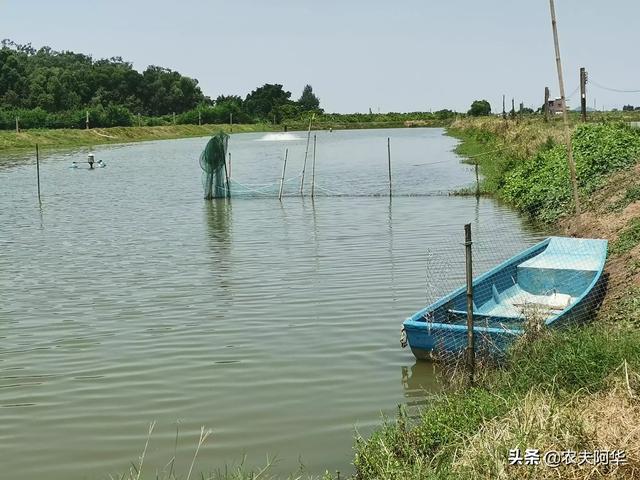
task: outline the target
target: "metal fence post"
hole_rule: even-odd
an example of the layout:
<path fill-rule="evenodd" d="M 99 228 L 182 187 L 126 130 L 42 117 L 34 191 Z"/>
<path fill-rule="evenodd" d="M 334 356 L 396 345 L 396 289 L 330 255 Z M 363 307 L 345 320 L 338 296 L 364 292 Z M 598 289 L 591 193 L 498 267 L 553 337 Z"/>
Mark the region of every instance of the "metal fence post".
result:
<path fill-rule="evenodd" d="M 467 351 L 466 359 L 469 378 L 469 384 L 473 386 L 474 380 L 475 359 L 474 340 L 474 332 L 473 305 L 472 260 L 471 224 L 465 224 L 464 228 L 465 236 L 465 244 L 466 278 L 467 321 Z"/>

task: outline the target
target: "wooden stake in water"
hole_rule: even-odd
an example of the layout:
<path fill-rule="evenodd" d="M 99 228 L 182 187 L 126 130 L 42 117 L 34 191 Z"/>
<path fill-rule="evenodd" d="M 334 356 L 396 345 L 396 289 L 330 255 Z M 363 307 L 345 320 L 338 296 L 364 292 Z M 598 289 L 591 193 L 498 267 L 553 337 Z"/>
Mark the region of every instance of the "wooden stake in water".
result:
<path fill-rule="evenodd" d="M 279 197 L 278 195 L 279 200 L 281 200 L 283 192 L 283 188 L 285 177 L 286 168 L 288 153 L 288 149 L 286 149 L 285 152 L 283 168 L 282 174 L 279 191 Z"/>
<path fill-rule="evenodd" d="M 388 143 L 387 147 L 388 153 L 388 168 L 389 188 L 389 195 L 391 198 L 392 194 L 392 181 L 391 162 L 390 143 L 390 139 L 388 136 Z"/>
<path fill-rule="evenodd" d="M 311 195 L 312 199 L 314 197 L 315 183 L 315 176 L 316 156 L 316 136 L 314 133 L 313 151 L 312 172 L 312 180 Z"/>
<path fill-rule="evenodd" d="M 577 183 L 575 162 L 573 157 L 572 142 L 566 106 L 566 102 L 562 68 L 556 20 L 554 0 L 550 0 L 550 8 L 555 51 L 557 71 L 563 112 L 563 116 L 565 135 L 567 146 L 568 161 L 576 216 L 580 217 L 581 211 Z"/>
<path fill-rule="evenodd" d="M 472 255 L 471 224 L 464 225 L 465 239 L 465 252 L 466 274 L 466 299 L 467 321 L 467 354 L 466 358 L 469 377 L 469 384 L 473 386 L 474 378 L 475 360 L 474 337 L 473 299 L 472 266 Z"/>
<path fill-rule="evenodd" d="M 41 198 L 40 179 L 39 158 L 39 148 L 37 143 L 36 145 L 36 160 L 37 180 L 37 186 L 38 198 L 40 204 L 41 202 Z"/>
<path fill-rule="evenodd" d="M 480 193 L 479 180 L 478 164 L 478 160 L 476 158 L 475 164 L 475 168 L 476 186 L 476 197 L 479 197 Z"/>
<path fill-rule="evenodd" d="M 226 197 L 229 198 L 230 198 L 231 194 L 230 187 L 228 170 L 227 169 L 227 165 L 225 161 L 224 163 L 225 174 L 226 184 Z"/>
<path fill-rule="evenodd" d="M 300 190 L 300 194 L 302 197 L 303 193 L 303 190 L 305 174 L 307 160 L 310 141 L 310 133 L 313 119 L 314 119 L 315 114 L 312 114 L 309 123 L 307 139 L 303 167 L 301 181 Z"/>

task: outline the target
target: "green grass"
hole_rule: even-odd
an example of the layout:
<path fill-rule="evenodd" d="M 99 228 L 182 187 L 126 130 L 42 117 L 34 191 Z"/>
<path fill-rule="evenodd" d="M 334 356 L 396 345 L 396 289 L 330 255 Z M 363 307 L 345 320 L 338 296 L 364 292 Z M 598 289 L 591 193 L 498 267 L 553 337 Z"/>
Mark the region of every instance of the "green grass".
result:
<path fill-rule="evenodd" d="M 42 147 L 73 147 L 114 143 L 122 143 L 191 137 L 210 136 L 222 130 L 229 133 L 231 129 L 230 124 L 222 125 L 181 125 L 146 127 L 116 127 L 85 130 L 77 129 L 41 129 L 27 130 L 17 133 L 10 131 L 0 131 L 0 152 L 29 149 L 34 149 L 36 144 Z M 272 131 L 277 129 L 272 125 L 266 124 L 249 124 L 247 125 L 233 125 L 233 133 Z"/>
<path fill-rule="evenodd" d="M 625 287 L 623 283 L 611 286 L 613 300 L 600 312 L 595 323 L 559 330 L 547 331 L 538 339 L 518 342 L 499 366 L 481 368 L 479 382 L 472 388 L 450 387 L 433 399 L 413 422 L 401 413 L 396 422 L 387 422 L 368 439 L 357 438 L 354 464 L 356 480 L 379 479 L 536 478 L 539 470 L 513 470 L 506 466 L 508 448 L 594 449 L 603 447 L 601 438 L 587 421 L 590 404 L 625 413 L 610 418 L 630 418 L 630 426 L 640 421 L 625 409 L 628 402 L 636 402 L 640 365 L 640 293 L 637 287 Z M 476 120 L 456 122 L 449 132 L 461 140 L 456 153 L 466 156 L 468 163 L 478 162 L 483 176 L 482 190 L 505 200 L 533 219 L 557 226 L 558 219 L 572 210 L 565 151 L 558 126 L 532 120 L 506 123 L 496 119 Z M 574 141 L 581 193 L 585 198 L 599 189 L 611 173 L 630 168 L 637 162 L 640 151 L 640 133 L 618 124 L 594 125 L 579 126 Z M 640 219 L 633 219 L 611 245 L 611 253 L 616 256 L 628 252 L 640 243 Z M 620 208 L 640 199 L 640 187 L 630 187 L 619 202 Z M 621 445 L 629 438 L 627 428 L 611 428 L 612 444 Z M 586 478 L 581 470 L 562 471 L 562 478 Z M 640 261 L 633 259 L 628 263 L 629 273 L 640 271 Z M 616 390 L 620 380 L 624 388 Z M 601 412 L 590 412 L 597 417 Z"/>
<path fill-rule="evenodd" d="M 613 255 L 621 255 L 627 253 L 640 243 L 640 219 L 635 217 L 624 230 L 622 230 L 617 240 L 612 245 L 610 250 Z"/>
<path fill-rule="evenodd" d="M 474 129 L 465 130 L 459 129 L 449 129 L 449 134 L 462 141 L 456 148 L 455 152 L 465 158 L 465 163 L 473 164 L 478 163 L 483 179 L 481 183 L 481 189 L 486 192 L 491 193 L 495 193 L 499 191 L 502 186 L 503 180 L 506 172 L 512 168 L 515 162 L 513 157 L 510 153 L 509 149 L 499 137 L 490 133 Z"/>
<path fill-rule="evenodd" d="M 24 130 L 19 133 L 5 130 L 0 132 L 0 152 L 7 152 L 34 149 L 36 144 L 42 147 L 58 148 L 79 147 L 103 144 L 123 143 L 193 137 L 210 136 L 222 130 L 228 133 L 238 133 L 283 131 L 284 125 L 262 124 L 236 124 L 232 127 L 228 124 L 191 125 L 185 124 L 174 125 L 129 127 L 96 128 L 88 130 L 80 129 L 40 129 Z M 399 120 L 381 121 L 341 122 L 339 118 L 334 122 L 327 121 L 315 122 L 312 127 L 317 130 L 342 129 L 437 127 L 445 125 L 443 121 L 437 120 L 408 123 Z M 302 121 L 288 121 L 286 125 L 289 131 L 305 131 L 308 127 L 308 120 Z"/>
<path fill-rule="evenodd" d="M 640 186 L 633 186 L 627 190 L 624 199 L 625 206 L 636 201 L 640 200 Z"/>
<path fill-rule="evenodd" d="M 631 187 L 626 190 L 625 195 L 611 206 L 611 211 L 620 211 L 630 204 L 640 200 L 640 185 L 636 185 Z"/>
<path fill-rule="evenodd" d="M 532 119 L 526 122 L 503 122 L 493 119 L 484 121 L 466 119 L 455 122 L 448 132 L 462 141 L 455 151 L 466 157 L 468 163 L 478 163 L 483 177 L 482 190 L 495 195 L 513 206 L 522 213 L 538 222 L 551 223 L 574 211 L 566 150 L 560 130 L 556 126 Z M 629 168 L 640 159 L 640 130 L 631 128 L 621 123 L 578 124 L 575 128 L 572 142 L 580 197 L 586 199 L 605 182 L 612 173 Z M 640 197 L 640 188 L 629 191 L 622 202 L 627 204 Z"/>
<path fill-rule="evenodd" d="M 532 391 L 567 404 L 577 395 L 596 394 L 611 386 L 611 375 L 625 365 L 632 369 L 640 369 L 640 331 L 620 329 L 605 323 L 596 323 L 585 327 L 577 327 L 555 332 L 537 341 L 520 344 L 518 348 L 512 351 L 504 366 L 486 372 L 479 387 L 445 393 L 436 398 L 424 411 L 415 424 L 407 426 L 407 419 L 400 416 L 396 423 L 388 422 L 367 440 L 357 439 L 355 461 L 356 479 L 386 478 L 390 479 L 447 478 L 453 475 L 452 466 L 456 457 L 472 437 L 480 431 L 487 422 L 504 417 L 511 411 L 516 410 Z M 639 306 L 635 303 L 626 305 L 627 310 L 618 314 L 637 314 Z"/>

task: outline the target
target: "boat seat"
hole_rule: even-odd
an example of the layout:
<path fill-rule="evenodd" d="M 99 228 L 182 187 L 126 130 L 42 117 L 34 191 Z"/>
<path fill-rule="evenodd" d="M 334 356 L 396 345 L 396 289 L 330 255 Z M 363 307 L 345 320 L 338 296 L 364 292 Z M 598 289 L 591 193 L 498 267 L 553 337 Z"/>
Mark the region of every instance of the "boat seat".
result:
<path fill-rule="evenodd" d="M 546 249 L 539 254 L 520 264 L 519 267 L 530 268 L 575 270 L 598 271 L 600 266 L 600 253 L 602 240 L 568 238 L 558 237 L 552 237 Z"/>
<path fill-rule="evenodd" d="M 547 253 L 543 252 L 538 255 L 520 264 L 518 268 L 558 269 L 567 270 L 596 271 L 599 269 L 599 259 L 587 255 L 573 254 Z"/>
<path fill-rule="evenodd" d="M 511 315 L 507 314 L 503 314 L 497 315 L 494 313 L 487 313 L 479 312 L 474 310 L 473 314 L 475 318 L 484 318 L 488 319 L 492 318 L 497 319 L 501 318 L 516 319 L 520 319 L 523 317 L 518 314 L 513 314 Z M 461 310 L 449 309 L 448 313 L 452 314 L 466 318 L 467 313 L 466 310 Z"/>
<path fill-rule="evenodd" d="M 552 237 L 546 249 L 539 254 L 521 263 L 517 268 L 517 281 L 522 289 L 535 295 L 544 295 L 550 292 L 558 292 L 578 297 L 588 286 L 600 267 L 602 245 L 600 240 Z"/>

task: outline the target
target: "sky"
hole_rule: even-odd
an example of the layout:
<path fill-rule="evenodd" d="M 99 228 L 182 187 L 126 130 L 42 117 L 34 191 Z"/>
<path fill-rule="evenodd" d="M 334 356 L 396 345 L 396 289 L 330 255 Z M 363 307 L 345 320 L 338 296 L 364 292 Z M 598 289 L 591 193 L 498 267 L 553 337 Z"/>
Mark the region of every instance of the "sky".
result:
<path fill-rule="evenodd" d="M 265 83 L 281 83 L 297 100 L 305 84 L 311 84 L 326 112 L 433 111 L 446 108 L 465 112 L 474 99 L 488 99 L 494 112 L 502 111 L 502 95 L 516 103 L 536 108 L 543 103 L 544 86 L 550 86 L 552 97 L 559 95 L 548 0 L 340 0 L 171 0 L 56 0 L 0 0 L 0 36 L 17 42 L 91 54 L 94 59 L 121 56 L 141 71 L 151 64 L 167 67 L 198 80 L 204 93 L 214 98 L 220 94 L 244 95 Z M 621 108 L 625 103 L 640 105 L 640 93 L 620 93 L 604 89 L 640 90 L 637 26 L 640 10 L 639 0 L 555 0 L 567 96 L 571 108 L 579 106 L 578 82 L 581 65 L 589 71 L 588 106 L 600 108 Z"/>

